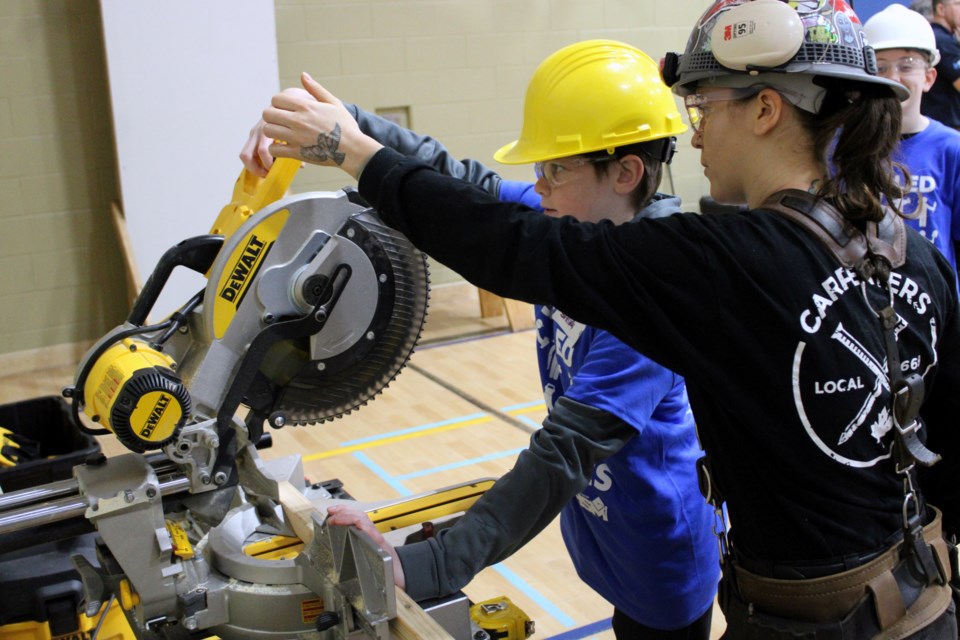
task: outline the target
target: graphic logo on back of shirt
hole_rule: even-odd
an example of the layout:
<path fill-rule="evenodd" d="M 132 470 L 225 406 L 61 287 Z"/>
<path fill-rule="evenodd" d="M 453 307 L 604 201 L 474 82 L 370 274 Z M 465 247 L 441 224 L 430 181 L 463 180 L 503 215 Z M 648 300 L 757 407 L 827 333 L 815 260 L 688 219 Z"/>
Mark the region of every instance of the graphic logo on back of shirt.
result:
<path fill-rule="evenodd" d="M 589 513 L 605 521 L 608 521 L 608 508 L 599 496 L 593 499 L 592 500 L 580 492 L 576 497 L 576 498 L 581 507 Z"/>
<path fill-rule="evenodd" d="M 577 501 L 584 510 L 606 522 L 608 519 L 608 507 L 599 495 L 593 498 L 591 498 L 583 493 L 578 493 L 576 497 Z M 605 463 L 601 463 L 595 468 L 593 477 L 589 486 L 598 491 L 603 492 L 609 491 L 613 486 L 613 482 L 612 473 L 609 466 Z"/>
<path fill-rule="evenodd" d="M 865 289 L 851 270 L 840 268 L 821 283 L 821 290 L 813 294 L 808 308 L 799 315 L 800 326 L 810 335 L 809 341 L 800 341 L 795 349 L 791 379 L 796 410 L 808 436 L 823 453 L 839 463 L 855 467 L 869 467 L 890 456 L 890 431 L 893 427 L 889 365 L 882 340 L 877 340 L 877 321 L 867 308 L 863 297 Z M 905 376 L 915 372 L 924 375 L 935 363 L 936 325 L 931 313 L 931 299 L 914 281 L 894 272 L 889 280 L 898 322 L 894 330 L 898 337 L 913 324 L 930 337 L 926 345 L 907 347 L 900 343 L 901 370 Z M 869 320 L 864 323 L 844 323 L 843 317 L 850 317 L 850 311 L 858 318 L 869 312 Z M 874 339 L 868 347 L 864 336 L 856 333 L 869 326 L 868 335 Z M 874 303 L 882 302 L 882 298 L 873 297 Z M 872 283 L 868 289 L 879 291 Z"/>
<path fill-rule="evenodd" d="M 561 382 L 564 386 L 569 385 L 571 377 L 570 370 L 572 366 L 576 346 L 586 326 L 555 309 L 544 307 L 543 311 L 549 315 L 552 325 L 545 325 L 541 319 L 536 323 L 538 348 L 543 349 L 549 348 L 547 359 L 546 373 L 549 380 Z M 561 375 L 567 371 L 567 380 L 561 381 Z"/>
<path fill-rule="evenodd" d="M 928 226 L 932 216 L 936 213 L 938 202 L 927 195 L 936 193 L 938 186 L 934 176 L 919 174 L 911 176 L 911 186 L 909 192 L 901 199 L 897 201 L 897 206 L 903 214 L 906 219 L 916 221 L 918 229 L 922 235 L 932 242 L 936 241 L 939 234 L 938 230 L 932 225 Z M 902 177 L 896 173 L 898 185 L 902 182 Z"/>

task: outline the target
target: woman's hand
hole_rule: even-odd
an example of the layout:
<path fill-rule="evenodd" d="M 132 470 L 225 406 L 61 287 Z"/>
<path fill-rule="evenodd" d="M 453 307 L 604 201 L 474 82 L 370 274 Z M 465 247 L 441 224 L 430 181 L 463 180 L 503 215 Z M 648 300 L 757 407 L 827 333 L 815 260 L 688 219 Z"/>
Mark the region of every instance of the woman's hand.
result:
<path fill-rule="evenodd" d="M 346 503 L 339 503 L 327 507 L 328 516 L 326 523 L 337 526 L 352 526 L 364 532 L 384 550 L 388 552 L 393 559 L 394 580 L 397 587 L 405 589 L 405 582 L 403 569 L 398 555 L 393 545 L 389 543 L 377 529 L 365 511 L 354 505 Z"/>
<path fill-rule="evenodd" d="M 301 159 L 314 164 L 339 167 L 357 180 L 370 157 L 383 146 L 361 132 L 356 122 L 340 101 L 305 72 L 301 78 L 306 94 L 298 90 L 286 90 L 274 96 L 269 107 L 263 112 L 264 125 L 257 134 L 276 140 L 266 148 L 271 156 Z M 261 155 L 259 141 L 251 151 L 251 158 Z"/>
<path fill-rule="evenodd" d="M 269 152 L 269 147 L 274 141 L 263 133 L 263 128 L 267 125 L 261 118 L 251 130 L 247 141 L 241 150 L 240 159 L 248 172 L 260 178 L 265 178 L 275 159 Z"/>

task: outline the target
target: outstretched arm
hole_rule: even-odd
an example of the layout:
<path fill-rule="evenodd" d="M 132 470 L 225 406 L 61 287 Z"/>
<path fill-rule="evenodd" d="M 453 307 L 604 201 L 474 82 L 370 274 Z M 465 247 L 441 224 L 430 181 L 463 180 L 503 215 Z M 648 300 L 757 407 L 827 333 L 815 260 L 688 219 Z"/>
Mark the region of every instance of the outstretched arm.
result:
<path fill-rule="evenodd" d="M 287 90 L 274 96 L 269 107 L 263 113 L 263 134 L 275 141 L 268 148 L 269 155 L 276 158 L 281 157 L 299 159 L 316 165 L 338 167 L 357 180 L 370 158 L 384 146 L 362 132 L 357 123 L 339 100 L 315 81 L 305 72 L 300 79 L 310 96 L 294 90 Z"/>
<path fill-rule="evenodd" d="M 409 595 L 416 600 L 454 593 L 468 583 L 479 571 L 508 557 L 537 535 L 590 480 L 595 465 L 617 452 L 637 431 L 611 414 L 562 397 L 542 428 L 532 436 L 529 448 L 521 453 L 514 468 L 502 476 L 465 514 L 455 525 L 422 542 L 397 547 Z"/>
<path fill-rule="evenodd" d="M 346 109 L 357 121 L 361 131 L 385 146 L 393 149 L 407 156 L 414 156 L 444 174 L 476 184 L 493 195 L 498 195 L 501 178 L 497 173 L 478 161 L 468 159 L 460 160 L 454 157 L 440 141 L 430 136 L 421 135 L 378 116 L 367 112 L 355 105 L 345 104 Z"/>
<path fill-rule="evenodd" d="M 369 113 L 358 106 L 337 100 L 357 122 L 361 131 L 383 145 L 408 156 L 414 156 L 446 175 L 462 179 L 477 185 L 494 195 L 499 195 L 500 177 L 497 173 L 478 161 L 468 159 L 460 160 L 454 157 L 440 141 L 430 136 L 421 135 L 374 114 Z M 265 122 L 262 118 L 250 131 L 248 139 L 239 156 L 247 170 L 260 177 L 264 178 L 275 160 L 268 149 L 274 141 L 264 133 Z M 301 89 L 289 89 L 284 92 L 310 100 L 316 100 L 311 94 Z"/>

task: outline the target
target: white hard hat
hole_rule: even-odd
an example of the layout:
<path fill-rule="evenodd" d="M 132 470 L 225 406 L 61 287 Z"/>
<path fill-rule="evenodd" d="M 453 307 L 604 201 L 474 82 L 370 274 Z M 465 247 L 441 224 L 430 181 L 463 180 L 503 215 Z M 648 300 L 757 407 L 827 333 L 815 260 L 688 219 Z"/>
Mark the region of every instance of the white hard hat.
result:
<path fill-rule="evenodd" d="M 926 52 L 931 66 L 936 65 L 940 59 L 933 30 L 929 22 L 919 13 L 899 4 L 892 4 L 872 17 L 864 24 L 864 31 L 870 45 L 877 51 L 892 49 L 911 49 Z"/>

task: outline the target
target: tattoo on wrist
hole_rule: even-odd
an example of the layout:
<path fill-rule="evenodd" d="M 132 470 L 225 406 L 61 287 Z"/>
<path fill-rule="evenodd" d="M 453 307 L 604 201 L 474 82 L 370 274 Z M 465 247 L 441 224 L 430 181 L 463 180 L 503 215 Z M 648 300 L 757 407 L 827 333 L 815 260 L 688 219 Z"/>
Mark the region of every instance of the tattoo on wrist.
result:
<path fill-rule="evenodd" d="M 303 159 L 324 162 L 328 160 L 333 160 L 337 166 L 342 165 L 345 159 L 345 154 L 337 151 L 341 138 L 341 129 L 338 122 L 331 133 L 320 133 L 317 138 L 317 145 L 301 147 L 300 154 Z"/>

